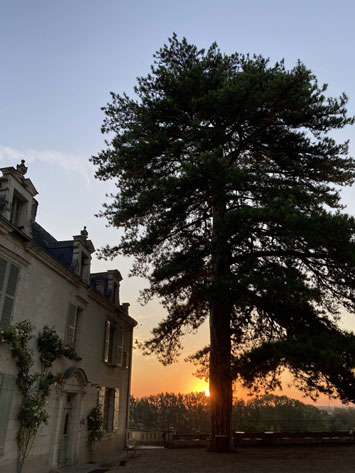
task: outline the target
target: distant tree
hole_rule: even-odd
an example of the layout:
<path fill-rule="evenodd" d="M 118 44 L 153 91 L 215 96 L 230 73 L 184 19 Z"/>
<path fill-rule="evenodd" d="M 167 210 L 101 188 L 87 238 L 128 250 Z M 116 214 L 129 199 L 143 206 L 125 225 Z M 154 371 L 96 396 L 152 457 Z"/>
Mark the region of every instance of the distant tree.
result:
<path fill-rule="evenodd" d="M 337 409 L 329 413 L 318 408 L 284 396 L 278 396 L 269 394 L 260 397 L 252 398 L 247 401 L 237 400 L 233 402 L 233 430 L 249 432 L 262 432 L 267 430 L 280 431 L 306 431 L 335 429 L 340 430 L 348 428 L 354 417 L 355 409 Z M 204 392 L 187 394 L 163 393 L 138 398 L 132 397 L 130 405 L 130 429 L 174 429 L 178 434 L 205 433 L 209 432 L 209 401 Z"/>
<path fill-rule="evenodd" d="M 235 403 L 233 409 L 233 426 L 235 430 L 249 432 L 278 431 L 299 431 L 328 430 L 329 424 L 326 413 L 314 406 L 308 405 L 294 399 L 289 398 L 285 396 L 278 396 L 271 394 L 267 394 L 257 398 L 252 398 L 247 402 L 240 400 Z"/>
<path fill-rule="evenodd" d="M 132 397 L 130 405 L 130 427 L 133 429 L 159 429 L 168 430 L 172 428 L 178 433 L 206 433 L 209 429 L 209 401 L 203 392 L 186 394 L 162 393 L 138 398 Z"/>
<path fill-rule="evenodd" d="M 132 274 L 147 277 L 151 286 L 143 294 L 144 302 L 155 296 L 161 297 L 168 316 L 153 332 L 145 347 L 148 352 L 155 352 L 164 364 L 173 362 L 181 348 L 181 339 L 186 332 L 195 332 L 208 317 L 210 328 L 210 344 L 196 356 L 202 362 L 208 359 L 211 399 L 211 450 L 226 451 L 232 448 L 232 380 L 241 379 L 250 387 L 268 383 L 270 389 L 277 385 L 280 368 L 286 366 L 294 375 L 298 386 L 313 397 L 319 391 L 350 401 L 355 400 L 355 340 L 353 334 L 341 330 L 336 323 L 341 308 L 354 313 L 355 261 L 355 220 L 341 212 L 338 186 L 353 184 L 354 178 L 354 160 L 348 157 L 348 144 L 338 144 L 328 134 L 355 121 L 346 112 L 347 97 L 343 94 L 338 99 L 325 97 L 326 86 L 319 87 L 315 76 L 301 62 L 288 71 L 283 62 L 272 65 L 261 56 L 225 55 L 213 44 L 206 52 L 175 36 L 157 52 L 149 75 L 137 79 L 134 98 L 112 93 L 112 102 L 104 108 L 106 117 L 101 130 L 112 138 L 106 148 L 91 160 L 98 166 L 96 176 L 100 179 L 115 179 L 118 192 L 102 211 L 111 225 L 123 228 L 126 233 L 118 245 L 103 250 L 103 256 L 112 257 L 119 253 L 135 257 Z"/>
<path fill-rule="evenodd" d="M 339 408 L 335 408 L 331 410 L 326 411 L 325 413 L 327 420 L 329 426 L 331 430 L 344 430 L 342 431 L 349 430 L 355 430 L 355 407 L 341 407 Z"/>

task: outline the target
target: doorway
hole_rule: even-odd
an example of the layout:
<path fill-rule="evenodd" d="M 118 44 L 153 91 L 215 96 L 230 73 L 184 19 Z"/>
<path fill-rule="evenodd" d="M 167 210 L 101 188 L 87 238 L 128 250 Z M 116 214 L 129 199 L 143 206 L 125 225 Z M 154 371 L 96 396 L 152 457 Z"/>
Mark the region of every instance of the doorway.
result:
<path fill-rule="evenodd" d="M 68 393 L 66 395 L 61 425 L 58 454 L 58 466 L 61 467 L 65 466 L 69 463 L 68 454 L 68 448 L 70 441 L 71 425 L 72 419 L 73 405 L 73 401 L 76 394 Z"/>

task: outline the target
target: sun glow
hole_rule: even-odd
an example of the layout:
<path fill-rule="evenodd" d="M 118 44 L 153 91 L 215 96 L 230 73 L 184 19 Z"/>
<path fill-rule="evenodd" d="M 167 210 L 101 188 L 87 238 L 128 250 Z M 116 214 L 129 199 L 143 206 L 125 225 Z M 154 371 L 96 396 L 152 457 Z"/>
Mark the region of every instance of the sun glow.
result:
<path fill-rule="evenodd" d="M 210 397 L 209 384 L 209 383 L 204 380 L 195 380 L 190 389 L 188 390 L 191 392 L 204 393 L 206 397 Z"/>

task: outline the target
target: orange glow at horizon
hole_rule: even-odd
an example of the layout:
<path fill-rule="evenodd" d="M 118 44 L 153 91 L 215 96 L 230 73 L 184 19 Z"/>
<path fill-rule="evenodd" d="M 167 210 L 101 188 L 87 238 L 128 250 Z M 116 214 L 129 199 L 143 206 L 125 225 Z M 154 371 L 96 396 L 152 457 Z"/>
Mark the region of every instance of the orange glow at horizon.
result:
<path fill-rule="evenodd" d="M 192 374 L 195 370 L 193 366 L 184 362 L 175 364 L 170 366 L 162 366 L 157 360 L 152 357 L 148 358 L 138 355 L 134 361 L 132 381 L 132 395 L 136 397 L 142 397 L 166 392 L 175 393 L 181 393 L 202 392 L 209 398 L 209 383 L 203 380 L 197 378 Z M 272 394 L 280 396 L 286 396 L 300 401 L 306 404 L 332 406 L 337 406 L 341 405 L 341 400 L 330 400 L 326 395 L 321 395 L 315 403 L 310 398 L 304 397 L 302 393 L 296 389 L 292 382 L 290 374 L 285 372 L 282 378 L 283 390 L 277 389 Z M 248 402 L 254 395 L 251 396 L 247 389 L 239 385 L 234 386 L 234 398 Z M 270 394 L 272 392 L 260 392 L 259 395 Z"/>
<path fill-rule="evenodd" d="M 210 394 L 209 389 L 209 383 L 203 380 L 195 378 L 196 379 L 192 379 L 192 382 L 188 390 L 188 392 L 201 392 L 205 393 L 205 394 L 208 398 Z"/>
<path fill-rule="evenodd" d="M 197 335 L 187 335 L 185 341 L 188 351 L 183 352 L 179 362 L 166 366 L 160 364 L 155 356 L 143 356 L 140 350 L 134 350 L 133 359 L 131 392 L 134 397 L 141 397 L 163 393 L 181 393 L 202 392 L 206 394 L 209 390 L 209 383 L 201 379 L 195 378 L 196 367 L 191 364 L 183 361 L 185 356 L 189 356 L 194 353 L 204 345 L 208 339 L 208 326 L 206 323 Z M 306 404 L 329 406 L 338 406 L 342 404 L 339 399 L 331 400 L 325 395 L 321 395 L 316 401 L 312 401 L 310 398 L 304 397 L 303 393 L 296 388 L 289 372 L 285 371 L 282 377 L 282 389 L 277 389 L 274 391 L 260 392 L 259 396 L 266 394 L 274 394 L 278 396 L 286 396 L 290 398 L 298 400 Z M 247 402 L 255 396 L 240 384 L 234 386 L 233 398 Z M 153 326 L 156 317 L 160 309 L 153 306 L 154 310 L 149 309 L 147 316 L 147 321 Z M 152 328 L 149 326 L 144 329 L 136 329 L 142 333 L 137 334 L 142 340 L 150 335 L 146 330 Z"/>

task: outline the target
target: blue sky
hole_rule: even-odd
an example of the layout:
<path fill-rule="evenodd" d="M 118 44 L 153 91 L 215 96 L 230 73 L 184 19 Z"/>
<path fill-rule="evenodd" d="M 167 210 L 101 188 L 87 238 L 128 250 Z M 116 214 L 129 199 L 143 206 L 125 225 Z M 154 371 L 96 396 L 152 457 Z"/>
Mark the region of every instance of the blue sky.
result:
<path fill-rule="evenodd" d="M 201 47 L 207 47 L 215 40 L 225 53 L 237 52 L 262 54 L 274 61 L 285 58 L 287 67 L 292 67 L 299 58 L 317 75 L 320 83 L 328 82 L 330 95 L 338 95 L 345 90 L 350 99 L 349 112 L 355 115 L 355 64 L 353 51 L 355 43 L 355 1 L 301 0 L 294 2 L 275 0 L 234 1 L 188 0 L 174 1 L 159 0 L 0 0 L 0 166 L 14 165 L 24 158 L 29 166 L 28 174 L 39 191 L 39 222 L 58 239 L 66 239 L 79 232 L 85 224 L 96 247 L 115 242 L 121 235 L 117 230 L 106 228 L 103 220 L 94 217 L 107 193 L 113 190 L 113 183 L 99 183 L 93 178 L 94 170 L 88 159 L 105 145 L 99 129 L 103 119 L 101 108 L 110 98 L 109 91 L 131 93 L 136 77 L 148 73 L 153 54 L 175 32 Z M 132 303 L 132 312 L 144 324 L 136 332 L 143 337 L 161 315 L 161 310 L 156 302 L 142 309 L 135 301 L 143 282 L 125 278 L 122 297 Z M 94 262 L 93 268 L 98 270 L 118 267 L 126 278 L 130 261 L 118 259 L 112 262 Z M 355 154 L 354 126 L 337 134 L 338 140 L 351 139 L 351 154 Z M 350 189 L 342 193 L 349 212 L 355 214 L 355 192 Z M 197 342 L 189 341 L 188 352 L 198 348 Z"/>

